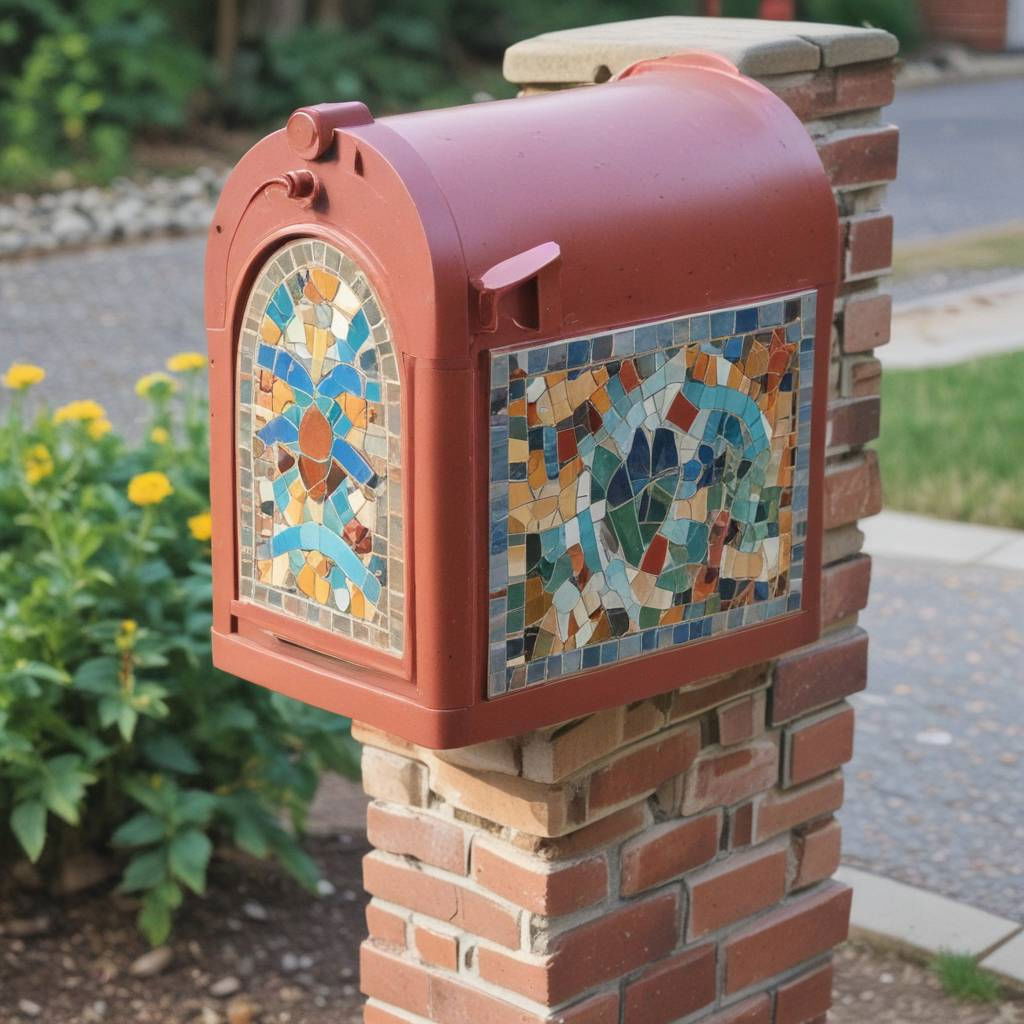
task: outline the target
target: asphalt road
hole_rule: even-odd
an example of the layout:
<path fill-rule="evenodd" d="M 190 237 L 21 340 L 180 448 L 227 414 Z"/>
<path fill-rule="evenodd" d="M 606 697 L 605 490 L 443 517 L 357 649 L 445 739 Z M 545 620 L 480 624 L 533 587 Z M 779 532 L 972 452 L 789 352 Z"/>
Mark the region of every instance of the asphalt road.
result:
<path fill-rule="evenodd" d="M 851 700 L 857 710 L 855 757 L 846 774 L 846 802 L 840 815 L 844 829 L 844 860 L 872 871 L 953 897 L 1013 920 L 1024 920 L 1024 573 L 875 558 L 871 600 L 861 622 L 870 635 L 869 689 Z"/>
<path fill-rule="evenodd" d="M 881 116 L 901 129 L 899 176 L 889 193 L 889 207 L 894 214 L 897 241 L 919 239 L 960 230 L 981 228 L 1014 219 L 1024 219 L 1024 78 L 953 84 L 900 91 L 894 103 Z"/>

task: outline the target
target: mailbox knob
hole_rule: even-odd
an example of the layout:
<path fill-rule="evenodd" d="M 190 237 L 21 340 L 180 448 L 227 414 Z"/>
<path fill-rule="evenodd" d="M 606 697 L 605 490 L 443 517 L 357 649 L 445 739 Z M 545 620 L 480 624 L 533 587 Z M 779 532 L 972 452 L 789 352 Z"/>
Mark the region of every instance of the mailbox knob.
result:
<path fill-rule="evenodd" d="M 286 127 L 287 138 L 294 152 L 304 159 L 315 160 L 324 155 L 331 147 L 336 129 L 372 123 L 374 118 L 364 103 L 354 102 L 322 104 L 299 108 L 290 115 Z"/>

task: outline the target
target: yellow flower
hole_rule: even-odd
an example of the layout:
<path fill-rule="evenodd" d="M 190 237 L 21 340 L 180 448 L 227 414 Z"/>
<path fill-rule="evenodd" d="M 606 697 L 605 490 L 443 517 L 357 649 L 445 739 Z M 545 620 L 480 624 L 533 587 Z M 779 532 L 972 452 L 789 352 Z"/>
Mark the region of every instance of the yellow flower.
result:
<path fill-rule="evenodd" d="M 197 541 L 204 542 L 210 539 L 212 532 L 212 519 L 209 512 L 206 512 L 190 516 L 187 521 L 189 529 L 192 535 Z"/>
<path fill-rule="evenodd" d="M 103 406 L 91 399 L 73 401 L 56 409 L 53 419 L 55 423 L 59 423 L 71 421 L 80 421 L 89 422 L 106 419 L 106 414 Z"/>
<path fill-rule="evenodd" d="M 136 621 L 132 619 L 124 619 L 121 623 L 121 631 L 125 634 L 133 634 L 138 630 L 138 625 Z"/>
<path fill-rule="evenodd" d="M 130 480 L 127 493 L 130 501 L 136 505 L 143 506 L 158 504 L 174 492 L 169 478 L 163 473 L 158 471 L 149 471 L 135 476 Z"/>
<path fill-rule="evenodd" d="M 180 352 L 170 357 L 166 362 L 167 369 L 173 372 L 180 373 L 196 372 L 205 369 L 207 362 L 206 357 L 196 351 Z"/>
<path fill-rule="evenodd" d="M 104 418 L 91 420 L 87 429 L 90 437 L 94 440 L 99 440 L 112 430 L 112 424 L 108 419 Z"/>
<path fill-rule="evenodd" d="M 164 372 L 158 371 L 144 375 L 136 381 L 135 390 L 139 396 L 146 397 L 152 394 L 158 395 L 162 392 L 169 394 L 178 388 L 176 381 Z"/>
<path fill-rule="evenodd" d="M 162 445 L 167 444 L 170 439 L 170 435 L 168 430 L 161 426 L 155 426 L 150 432 L 149 437 L 152 442 L 158 445 Z"/>
<path fill-rule="evenodd" d="M 4 387 L 13 390 L 24 390 L 43 380 L 46 374 L 44 369 L 34 364 L 13 362 L 3 376 L 2 380 Z"/>
<path fill-rule="evenodd" d="M 54 463 L 49 449 L 44 444 L 37 444 L 30 447 L 27 451 L 24 458 L 24 468 L 26 480 L 30 485 L 34 485 L 54 472 Z"/>

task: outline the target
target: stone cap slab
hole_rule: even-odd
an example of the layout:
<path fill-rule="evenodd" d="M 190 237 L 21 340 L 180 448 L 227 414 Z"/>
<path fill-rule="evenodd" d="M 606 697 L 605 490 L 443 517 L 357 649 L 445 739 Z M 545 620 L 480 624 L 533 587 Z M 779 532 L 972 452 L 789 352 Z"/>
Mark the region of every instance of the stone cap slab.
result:
<path fill-rule="evenodd" d="M 514 44 L 505 53 L 503 72 L 506 79 L 517 84 L 571 84 L 600 81 L 639 60 L 662 57 L 693 49 L 710 51 L 727 58 L 746 74 L 757 77 L 814 70 L 867 61 L 892 58 L 899 51 L 897 38 L 884 30 L 802 22 L 682 16 L 667 16 L 596 25 L 547 33 Z"/>

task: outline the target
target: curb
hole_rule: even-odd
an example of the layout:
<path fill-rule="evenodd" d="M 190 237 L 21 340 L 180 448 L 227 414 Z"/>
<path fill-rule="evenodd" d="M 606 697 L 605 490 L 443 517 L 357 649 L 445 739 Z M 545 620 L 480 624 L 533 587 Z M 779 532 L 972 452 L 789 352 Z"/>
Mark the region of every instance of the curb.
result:
<path fill-rule="evenodd" d="M 986 912 L 952 899 L 844 864 L 833 877 L 852 887 L 851 934 L 926 959 L 942 952 L 966 953 L 1013 988 L 1024 988 L 1024 924 Z"/>

